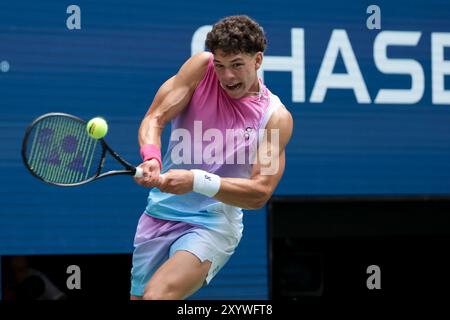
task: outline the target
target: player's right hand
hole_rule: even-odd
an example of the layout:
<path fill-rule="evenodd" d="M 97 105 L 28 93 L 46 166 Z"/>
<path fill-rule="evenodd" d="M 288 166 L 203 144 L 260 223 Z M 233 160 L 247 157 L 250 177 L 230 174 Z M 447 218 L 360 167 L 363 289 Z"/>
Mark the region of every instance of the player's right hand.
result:
<path fill-rule="evenodd" d="M 149 188 L 158 187 L 160 184 L 160 169 L 159 162 L 155 159 L 151 159 L 140 164 L 139 167 L 142 168 L 143 172 L 141 178 L 134 178 L 137 184 Z"/>

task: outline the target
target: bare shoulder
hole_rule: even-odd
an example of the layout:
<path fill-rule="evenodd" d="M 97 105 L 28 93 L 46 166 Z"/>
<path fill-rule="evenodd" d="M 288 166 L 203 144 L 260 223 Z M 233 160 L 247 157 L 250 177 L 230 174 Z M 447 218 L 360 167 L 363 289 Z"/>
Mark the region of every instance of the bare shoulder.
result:
<path fill-rule="evenodd" d="M 291 114 L 284 105 L 281 104 L 273 113 L 270 118 L 270 119 L 267 124 L 267 128 L 274 129 L 278 129 L 283 130 L 292 131 L 293 125 L 293 118 Z"/>
<path fill-rule="evenodd" d="M 203 78 L 206 72 L 207 68 L 211 55 L 211 53 L 207 52 L 203 52 L 196 54 L 188 59 L 183 65 L 178 72 L 176 77 L 178 81 L 181 81 L 189 84 L 189 86 L 195 88 L 198 84 Z"/>
<path fill-rule="evenodd" d="M 198 68 L 206 68 L 209 62 L 212 53 L 208 52 L 201 52 L 194 55 L 187 60 L 186 63 L 192 66 L 196 66 Z"/>
<path fill-rule="evenodd" d="M 293 118 L 291 114 L 284 105 L 280 105 L 273 113 L 270 118 L 267 124 L 266 129 L 271 130 L 277 130 L 279 133 L 279 145 L 282 151 L 284 148 L 288 143 L 291 138 L 293 130 Z"/>

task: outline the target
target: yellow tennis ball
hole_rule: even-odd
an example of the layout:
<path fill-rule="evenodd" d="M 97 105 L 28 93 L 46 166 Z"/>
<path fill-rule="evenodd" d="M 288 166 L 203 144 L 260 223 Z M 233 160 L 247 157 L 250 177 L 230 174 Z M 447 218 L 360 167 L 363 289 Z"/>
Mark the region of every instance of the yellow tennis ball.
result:
<path fill-rule="evenodd" d="M 98 117 L 91 119 L 87 124 L 87 131 L 89 135 L 90 136 L 96 139 L 100 139 L 104 137 L 107 133 L 108 129 L 108 127 L 107 123 L 103 118 Z"/>

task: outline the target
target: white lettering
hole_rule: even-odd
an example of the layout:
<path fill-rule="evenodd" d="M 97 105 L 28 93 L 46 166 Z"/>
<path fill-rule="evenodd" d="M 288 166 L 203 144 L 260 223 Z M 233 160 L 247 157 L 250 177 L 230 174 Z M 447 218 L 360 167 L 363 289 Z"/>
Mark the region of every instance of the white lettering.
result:
<path fill-rule="evenodd" d="M 424 73 L 421 65 L 416 60 L 408 59 L 391 59 L 387 57 L 387 48 L 389 45 L 408 46 L 416 46 L 421 36 L 421 32 L 407 32 L 383 31 L 378 34 L 374 43 L 374 56 L 375 64 L 380 71 L 387 74 L 407 74 L 411 75 L 412 84 L 410 89 L 380 89 L 375 99 L 375 103 L 383 104 L 413 104 L 420 101 L 424 92 Z"/>
<path fill-rule="evenodd" d="M 432 48 L 431 52 L 432 68 L 432 104 L 450 104 L 450 90 L 445 90 L 445 76 L 450 74 L 450 60 L 444 60 L 444 47 L 450 48 L 450 33 L 432 33 L 431 38 L 431 44 Z"/>
<path fill-rule="evenodd" d="M 329 41 L 322 64 L 311 95 L 310 102 L 317 103 L 323 103 L 327 90 L 331 88 L 348 89 L 353 89 L 355 95 L 358 103 L 370 103 L 371 101 L 369 94 L 353 51 L 349 39 L 345 30 L 334 30 Z M 341 53 L 346 69 L 348 73 L 342 74 L 332 74 L 339 53 Z"/>

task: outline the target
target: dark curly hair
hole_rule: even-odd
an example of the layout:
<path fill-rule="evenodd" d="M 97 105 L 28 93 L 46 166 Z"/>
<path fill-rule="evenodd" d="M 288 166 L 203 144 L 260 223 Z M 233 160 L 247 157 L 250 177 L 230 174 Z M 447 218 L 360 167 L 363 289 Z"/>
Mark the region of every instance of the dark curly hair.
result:
<path fill-rule="evenodd" d="M 264 51 L 267 43 L 263 28 L 255 21 L 246 15 L 235 15 L 226 17 L 217 22 L 212 29 L 207 35 L 205 43 L 206 48 L 213 53 L 218 49 L 222 50 L 225 54 L 234 53 L 243 53 L 252 54 Z"/>

